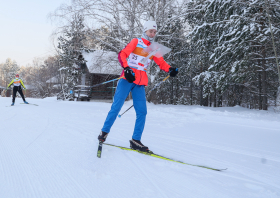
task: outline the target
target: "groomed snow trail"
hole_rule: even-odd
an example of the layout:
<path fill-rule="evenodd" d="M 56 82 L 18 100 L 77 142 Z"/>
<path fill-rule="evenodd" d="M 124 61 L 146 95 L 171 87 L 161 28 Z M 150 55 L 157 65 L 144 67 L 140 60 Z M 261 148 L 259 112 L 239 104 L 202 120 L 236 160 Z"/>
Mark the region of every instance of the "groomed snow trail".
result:
<path fill-rule="evenodd" d="M 234 198 L 238 197 L 255 198 L 273 198 L 280 197 L 280 143 L 280 115 L 272 111 L 261 111 L 245 109 L 240 107 L 226 108 L 210 108 L 195 106 L 148 105 L 148 116 L 142 140 L 152 151 L 158 154 L 188 163 L 209 166 L 215 168 L 229 168 L 225 171 L 219 172 L 163 160 L 109 146 L 103 145 L 102 159 L 96 157 L 98 143 L 97 138 L 110 107 L 111 103 L 93 102 L 69 102 L 57 101 L 56 98 L 36 99 L 27 98 L 28 102 L 40 105 L 38 106 L 20 104 L 22 100 L 17 97 L 15 107 L 5 107 L 10 105 L 11 98 L 0 98 L 0 118 L 1 122 L 0 143 L 0 197 L 7 198 L 92 198 L 165 197 L 180 198 L 184 197 L 201 198 Z M 108 143 L 129 147 L 129 143 L 135 123 L 135 111 L 132 109 L 116 121 L 107 139 Z M 125 103 L 122 112 L 132 105 L 131 101 Z"/>

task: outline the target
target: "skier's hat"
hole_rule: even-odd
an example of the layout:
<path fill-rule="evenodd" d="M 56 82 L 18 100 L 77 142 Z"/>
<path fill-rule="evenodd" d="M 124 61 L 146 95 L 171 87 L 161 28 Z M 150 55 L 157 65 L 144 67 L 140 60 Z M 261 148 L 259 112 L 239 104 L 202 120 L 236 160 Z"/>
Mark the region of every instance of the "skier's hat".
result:
<path fill-rule="evenodd" d="M 143 31 L 145 32 L 150 29 L 154 29 L 157 30 L 157 25 L 155 21 L 146 21 L 144 25 L 144 27 Z"/>

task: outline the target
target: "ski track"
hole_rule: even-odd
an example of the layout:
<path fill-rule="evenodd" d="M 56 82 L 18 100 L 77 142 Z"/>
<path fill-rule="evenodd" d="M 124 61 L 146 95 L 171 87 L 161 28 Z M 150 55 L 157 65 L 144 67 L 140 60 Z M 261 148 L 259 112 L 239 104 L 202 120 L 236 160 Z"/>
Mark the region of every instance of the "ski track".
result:
<path fill-rule="evenodd" d="M 102 158 L 97 158 L 96 154 L 98 142 L 97 137 L 109 109 L 110 104 L 96 103 L 73 103 L 67 102 L 38 100 L 34 102 L 30 99 L 31 103 L 37 103 L 41 106 L 25 105 L 17 105 L 13 108 L 0 107 L 5 116 L 2 116 L 2 121 L 11 125 L 10 120 L 14 120 L 20 111 L 21 117 L 15 126 L 21 126 L 19 130 L 15 127 L 6 129 L 0 133 L 0 181 L 4 181 L 0 186 L 0 197 L 7 198 L 76 198 L 147 197 L 196 197 L 200 198 L 267 197 L 275 198 L 280 196 L 280 188 L 277 182 L 279 178 L 279 173 L 268 170 L 276 170 L 280 162 L 280 153 L 275 150 L 275 140 L 273 146 L 264 143 L 260 148 L 256 143 L 251 146 L 244 141 L 234 146 L 236 139 L 231 142 L 216 141 L 215 138 L 210 139 L 198 137 L 203 133 L 200 128 L 199 134 L 187 132 L 173 133 L 167 132 L 173 129 L 185 129 L 186 124 L 191 123 L 191 127 L 207 122 L 207 127 L 213 127 L 213 132 L 215 124 L 219 124 L 219 130 L 233 126 L 246 132 L 253 133 L 248 128 L 258 129 L 259 138 L 264 137 L 261 130 L 269 130 L 270 137 L 278 137 L 274 131 L 278 131 L 276 121 L 270 128 L 269 116 L 260 113 L 255 116 L 253 111 L 243 113 L 222 112 L 199 108 L 191 108 L 186 112 L 177 107 L 163 105 L 159 106 L 151 105 L 152 110 L 148 111 L 149 120 L 146 124 L 146 130 L 159 129 L 163 131 L 153 131 L 144 134 L 143 143 L 148 145 L 151 150 L 160 155 L 192 164 L 203 165 L 215 168 L 229 168 L 225 171 L 217 172 L 202 168 L 167 161 L 147 156 L 131 151 L 125 151 L 121 149 L 103 145 Z M 135 112 L 131 110 L 127 114 L 125 118 L 117 119 L 108 139 L 108 143 L 128 147 L 134 126 L 123 127 L 128 122 L 135 122 Z M 255 118 L 258 120 L 265 119 L 263 128 L 256 120 L 257 126 L 248 125 L 242 120 L 241 124 L 237 124 L 241 119 L 248 120 L 252 125 Z M 262 165 L 254 163 L 264 157 L 270 163 Z M 132 104 L 127 102 L 121 112 Z M 158 121 L 168 118 L 169 122 Z M 220 135 L 215 131 L 214 135 Z M 221 122 L 215 120 L 226 120 Z M 76 112 L 72 111 L 76 107 Z M 224 139 L 227 134 L 223 134 Z"/>
<path fill-rule="evenodd" d="M 241 165 L 237 163 L 230 163 L 226 160 L 222 160 L 216 161 L 215 165 L 210 165 L 206 163 L 200 163 L 192 162 L 185 160 L 185 161 L 181 159 L 187 158 L 185 153 L 194 153 L 190 156 L 193 158 L 192 161 L 197 158 L 202 159 L 199 161 L 205 161 L 204 158 L 199 157 L 199 154 L 186 150 L 182 150 L 178 152 L 178 144 L 172 144 L 172 142 L 180 142 L 180 143 L 196 145 L 196 146 L 209 148 L 225 152 L 226 153 L 228 152 L 257 158 L 258 160 L 262 156 L 257 152 L 253 152 L 247 151 L 251 148 L 244 147 L 240 149 L 233 148 L 228 146 L 220 145 L 198 141 L 187 138 L 180 137 L 176 138 L 168 136 L 164 136 L 162 133 L 160 136 L 157 134 L 149 134 L 149 136 L 152 136 L 159 140 L 160 142 L 170 142 L 170 144 L 166 143 L 166 146 L 159 146 L 153 145 L 153 149 L 157 149 L 160 150 L 168 147 L 168 152 L 172 151 L 176 157 L 166 156 L 171 158 L 175 160 L 180 160 L 187 163 L 201 165 L 209 166 L 215 168 L 224 168 L 229 167 L 228 171 L 232 171 L 241 172 L 238 174 L 242 175 L 241 180 L 264 186 L 269 183 L 277 189 L 277 185 L 269 180 L 269 178 L 273 178 L 277 182 L 277 176 L 272 176 L 263 172 L 255 170 L 249 167 Z M 253 177 L 248 177 L 246 173 L 248 171 L 257 175 L 262 175 L 268 177 L 263 179 L 262 181 Z M 271 161 L 280 162 L 278 158 L 266 155 L 266 159 Z M 113 142 L 117 141 L 124 141 L 120 138 L 110 137 L 109 140 Z M 243 174 L 240 170 L 246 170 Z M 236 179 L 239 177 L 235 177 L 229 176 Z M 127 147 L 127 145 L 122 145 L 121 146 Z M 271 153 L 279 154 L 275 152 Z M 122 134 L 121 132 L 117 135 Z"/>
<path fill-rule="evenodd" d="M 12 189 L 18 189 L 9 191 L 11 192 L 15 191 L 13 196 L 9 194 L 2 197 L 6 197 L 41 197 L 92 197 L 88 191 L 79 185 L 79 183 L 54 159 L 41 147 L 35 142 L 34 142 L 33 146 L 28 149 L 15 148 L 13 149 L 10 148 L 3 152 L 8 154 L 3 158 L 7 160 L 3 164 L 13 164 L 13 167 L 5 167 L 6 171 L 4 171 L 6 178 L 10 178 L 8 184 L 13 185 Z M 20 189 L 25 186 L 28 186 L 27 190 L 26 188 Z M 48 194 L 42 193 L 41 190 L 44 192 L 48 192 Z M 50 182 L 45 182 L 44 179 L 45 179 Z M 17 139 L 15 138 L 11 138 L 12 140 Z M 13 177 L 8 176 L 13 174 Z M 18 146 L 21 144 L 17 142 Z M 5 145 L 7 148 L 9 147 Z M 40 184 L 38 187 L 38 183 Z"/>
<path fill-rule="evenodd" d="M 2 141 L 1 145 L 3 145 L 1 150 L 4 152 L 0 152 L 6 154 L 1 160 L 3 165 L 3 173 L 6 181 L 7 181 L 6 185 L 4 184 L 5 185 L 7 189 L 3 189 L 0 193 L 1 196 L 1 192 L 5 192 L 8 188 L 9 194 L 4 195 L 3 197 L 17 197 L 18 195 L 14 194 L 18 191 L 31 197 L 36 196 L 36 192 L 34 187 L 32 184 L 27 172 L 25 164 L 21 162 L 26 162 L 22 159 L 23 155 L 22 150 L 18 148 L 10 148 L 15 144 L 11 144 L 7 138 L 4 142 Z M 15 140 L 18 145 L 19 143 L 16 138 L 11 138 L 14 142 Z M 13 184 L 16 184 L 14 188 L 10 189 Z M 14 178 L 9 175 L 13 175 L 17 176 Z M 25 184 L 23 185 L 17 185 L 19 184 Z M 24 185 L 29 184 L 26 186 Z"/>
<path fill-rule="evenodd" d="M 220 163 L 216 162 L 215 165 L 209 165 L 201 163 L 184 161 L 183 159 L 183 162 L 200 165 L 211 166 L 209 167 L 217 168 L 216 166 L 220 166 L 219 169 L 222 166 L 226 166 L 222 168 L 228 168 L 228 171 L 233 171 L 240 172 L 241 174 L 240 170 L 248 170 L 243 173 L 242 172 L 244 178 L 248 177 L 246 174 L 247 171 L 250 171 L 256 175 L 264 175 L 268 177 L 263 179 L 267 183 L 269 183 L 275 187 L 278 187 L 270 180 L 268 179 L 274 178 L 273 182 L 278 180 L 278 176 L 277 175 L 273 175 L 265 174 L 267 173 L 261 171 L 257 171 L 247 166 L 246 166 L 236 163 L 229 162 L 226 160 L 219 159 Z M 238 149 L 234 149 L 230 147 L 222 146 L 218 146 L 213 144 L 192 140 L 190 140 L 186 138 L 181 138 L 179 139 L 173 139 L 169 141 L 174 142 L 178 142 L 192 144 L 197 146 L 211 148 L 211 149 L 220 150 L 224 152 L 229 152 L 241 155 L 244 155 L 257 158 L 259 159 L 261 157 L 260 154 L 245 151 L 245 150 Z M 190 153 L 190 151 L 186 150 L 182 150 L 178 154 L 178 148 L 177 146 L 173 146 L 171 147 L 172 144 L 167 144 L 169 145 L 168 150 L 173 152 L 178 155 L 180 159 L 186 158 L 186 154 L 184 153 Z M 251 180 L 247 179 L 246 181 L 250 181 L 261 184 L 265 185 L 266 184 L 262 181 L 254 179 L 256 178 L 251 178 Z M 275 158 L 267 156 L 266 159 L 280 163 L 280 159 L 279 161 L 278 158 Z M 192 161 L 198 158 L 200 158 L 199 155 L 199 153 L 194 153 L 194 151 L 191 157 L 192 157 Z M 160 149 L 158 145 L 153 147 Z M 159 139 L 164 138 L 162 139 L 166 139 L 164 137 L 160 137 Z M 173 158 L 169 156 L 165 156 L 173 159 L 175 158 Z M 201 158 L 203 160 L 199 160 L 201 161 L 205 160 L 205 158 Z M 166 149 L 166 146 L 162 146 L 165 147 Z M 236 178 L 238 177 L 233 177 Z"/>
<path fill-rule="evenodd" d="M 269 130 L 278 131 L 279 133 L 279 129 L 271 128 L 263 127 L 259 127 L 248 125 L 241 124 L 229 123 L 221 122 L 213 121 L 205 120 L 206 122 L 215 123 L 227 125 L 231 125 L 244 127 L 248 127 L 252 128 L 261 129 Z"/>
<path fill-rule="evenodd" d="M 47 118 L 47 125 L 45 126 L 43 131 L 32 141 L 27 145 L 25 149 L 26 149 L 36 141 L 40 138 L 43 133 L 46 132 L 47 129 L 50 124 L 50 120 L 51 119 Z"/>
<path fill-rule="evenodd" d="M 150 165 L 151 162 L 143 163 L 139 161 L 139 166 L 133 159 L 136 157 L 134 156 L 141 157 L 132 153 L 113 147 L 107 145 L 103 145 L 102 157 L 99 159 L 98 157 L 98 161 L 102 162 L 103 170 L 108 170 L 106 171 L 114 170 L 110 178 L 107 178 L 113 181 L 118 183 L 116 184 L 111 184 L 110 181 L 106 182 L 108 187 L 112 185 L 117 189 L 126 191 L 126 190 L 130 189 L 130 193 L 125 193 L 121 196 L 115 195 L 113 196 L 105 193 L 103 197 L 128 197 L 126 198 L 133 197 L 161 197 L 164 195 L 163 190 L 156 185 L 154 181 L 149 178 L 146 173 L 144 173 L 140 166 L 143 166 L 145 168 Z M 117 164 L 120 164 L 121 166 L 125 166 L 124 169 L 120 167 L 113 167 Z M 102 182 L 107 175 L 103 175 L 100 181 Z M 131 184 L 136 184 L 136 186 L 131 186 Z M 117 178 L 116 180 L 113 178 Z M 121 184 L 121 186 L 118 185 Z"/>
<path fill-rule="evenodd" d="M 155 186 L 158 191 L 161 195 L 161 197 L 165 197 L 168 198 L 164 193 L 163 195 L 162 189 L 158 187 L 158 186 L 150 177 L 146 175 L 145 171 L 143 171 L 143 170 L 130 156 L 129 157 L 127 153 L 124 154 L 128 157 L 128 159 L 134 163 L 134 164 L 142 173 L 150 182 L 151 184 L 152 182 L 153 186 Z"/>
<path fill-rule="evenodd" d="M 2 121 L 4 121 L 4 122 L 8 120 L 13 119 L 16 115 L 16 114 L 15 112 L 12 116 Z M 8 115 L 6 114 L 8 113 L 4 112 L 5 115 Z"/>
<path fill-rule="evenodd" d="M 145 176 L 158 190 L 161 194 L 161 196 L 158 195 L 150 197 L 174 197 L 178 198 L 185 197 L 189 197 L 189 192 L 198 190 L 196 188 L 204 187 L 202 186 L 204 185 L 187 177 L 191 175 L 198 176 L 200 172 L 205 176 L 211 177 L 215 174 L 219 174 L 221 173 L 210 170 L 198 167 L 185 165 L 183 164 L 179 164 L 172 162 L 168 161 L 143 155 L 132 151 L 131 153 L 127 152 L 125 153 L 129 158 L 136 166 Z M 171 179 L 170 176 L 171 172 L 175 171 L 176 172 L 180 170 L 182 171 L 182 175 L 174 175 Z M 206 192 L 197 192 L 196 195 L 198 197 L 208 197 Z M 148 176 L 149 174 L 155 176 L 159 180 L 157 183 L 154 181 Z M 149 164 L 140 160 L 143 158 L 149 158 Z M 228 197 L 216 192 L 215 197 Z M 191 184 L 197 186 L 194 190 Z M 183 174 L 187 169 L 188 175 Z M 207 187 L 208 192 L 213 190 Z M 171 190 L 170 185 L 175 185 Z M 165 171 L 164 168 L 169 168 Z M 181 192 L 180 189 L 185 189 Z M 146 169 L 145 167 L 152 167 Z"/>
<path fill-rule="evenodd" d="M 6 178 L 9 178 L 7 183 L 8 191 L 6 194 L 2 194 L 4 198 L 5 197 L 36 197 L 43 196 L 37 191 L 33 189 L 39 190 L 37 185 L 34 181 L 34 179 L 32 183 L 31 181 L 37 170 L 31 167 L 39 167 L 41 168 L 47 165 L 43 163 L 38 163 L 38 158 L 31 164 L 26 155 L 21 148 L 17 147 L 12 149 L 10 147 L 7 143 L 4 147 L 9 148 L 3 152 L 7 154 L 5 158 L 4 164 L 11 164 L 10 166 L 6 166 L 4 171 Z M 18 142 L 13 142 L 13 146 L 15 147 L 14 144 L 19 145 Z M 15 138 L 11 138 L 12 140 L 17 139 Z M 12 142 L 7 141 L 8 144 Z M 11 177 L 12 174 L 15 177 Z M 50 171 L 48 174 L 52 173 Z M 52 188 L 54 187 L 56 186 L 52 186 Z M 51 186 L 50 184 L 47 185 Z M 39 172 L 42 173 L 44 172 Z M 1 195 L 1 191 L 0 194 Z"/>
<path fill-rule="evenodd" d="M 184 118 L 188 118 L 192 119 L 198 117 L 205 117 L 205 115 L 193 112 L 194 111 L 186 112 L 188 113 L 184 112 L 176 111 L 176 113 L 172 112 L 166 112 L 166 108 L 165 110 L 159 109 L 161 110 L 156 109 L 155 108 L 151 114 L 158 114 L 154 112 L 156 111 L 161 113 L 159 114 L 163 117 L 177 117 L 178 120 L 178 117 Z M 222 124 L 227 125 L 231 125 L 245 127 L 260 129 L 271 130 L 276 131 L 280 131 L 279 128 L 260 127 L 256 126 L 249 125 L 243 124 L 239 124 L 227 122 L 219 122 L 215 120 L 211 119 L 212 120 L 207 119 L 203 119 L 201 118 L 196 121 L 203 120 L 203 122 L 214 123 Z M 244 117 L 244 119 L 252 120 L 252 118 L 248 117 Z M 222 119 L 223 118 L 219 113 L 217 117 Z M 210 112 L 213 114 L 218 113 L 216 112 Z M 169 115 L 172 114 L 172 116 Z M 237 116 L 239 115 L 234 115 Z M 209 111 L 211 111 L 210 109 Z"/>
<path fill-rule="evenodd" d="M 73 179 L 70 174 L 65 171 L 61 165 L 56 161 L 42 148 L 36 142 L 47 129 L 50 123 L 48 118 L 46 123 L 43 127 L 44 130 L 33 140 L 26 146 L 25 145 L 26 142 L 19 142 L 19 140 L 25 138 L 19 138 L 20 136 L 24 136 L 29 134 L 21 134 L 19 130 L 14 130 L 6 136 L 6 140 L 1 143 L 1 149 L 5 155 L 5 156 L 1 158 L 1 162 L 4 176 L 7 185 L 5 190 L 2 184 L 3 189 L 0 193 L 0 197 L 18 198 L 19 197 L 85 197 L 92 197 L 89 192 L 81 187 L 78 182 Z M 44 179 L 48 179 L 51 178 L 50 182 L 45 183 Z M 12 166 L 5 166 L 8 164 L 12 164 Z M 61 178 L 64 178 L 63 182 L 61 182 Z M 42 193 L 41 191 L 49 192 L 47 193 Z M 58 179 L 57 175 L 61 176 Z M 25 147 L 25 149 L 21 148 Z"/>
<path fill-rule="evenodd" d="M 71 193 L 66 197 L 75 197 L 75 194 L 81 197 L 91 197 L 90 192 L 79 184 L 63 167 L 64 166 L 61 166 L 59 162 L 58 162 L 45 150 L 44 149 L 37 146 L 38 149 L 39 147 L 44 155 L 47 156 L 49 163 L 53 165 L 52 167 L 57 167 L 58 171 L 59 169 L 60 175 L 62 172 L 64 176 L 65 174 L 65 179 L 63 180 L 67 183 L 72 183 L 71 186 L 73 187 L 67 187 L 67 190 L 73 193 Z M 78 190 L 79 193 L 75 192 Z M 77 188 L 72 188 L 75 187 Z"/>
<path fill-rule="evenodd" d="M 261 157 L 260 154 L 252 152 L 249 152 L 242 149 L 233 149 L 235 148 L 225 146 L 208 143 L 203 142 L 194 140 L 192 140 L 184 138 L 180 138 L 180 139 L 173 140 L 177 142 L 178 142 L 191 144 L 204 147 L 211 148 L 213 149 L 225 151 L 238 154 L 245 155 L 252 157 L 260 158 Z M 280 159 L 270 156 L 266 156 L 266 159 L 273 161 L 278 162 L 280 163 Z"/>
<path fill-rule="evenodd" d="M 180 191 L 184 186 L 185 181 L 187 181 L 187 178 L 175 176 L 171 178 L 166 173 L 173 170 L 179 169 L 183 170 L 186 168 L 185 165 L 180 164 L 176 164 L 176 163 L 155 158 L 131 151 L 126 151 L 119 148 L 109 146 L 105 145 L 111 152 L 114 151 L 125 156 L 125 158 L 129 160 L 132 164 L 128 167 L 136 167 L 139 171 L 135 170 L 133 171 L 141 175 L 135 175 L 136 180 L 143 185 L 145 191 L 150 191 L 150 193 L 141 195 L 141 197 L 170 197 L 170 196 L 178 198 L 187 197 L 187 191 L 181 192 Z M 189 165 L 189 170 L 194 169 L 198 167 L 190 167 Z M 154 188 L 150 189 L 152 187 L 148 184 L 151 183 Z M 172 188 L 170 188 L 170 185 L 176 185 Z M 142 161 L 145 159 L 150 159 L 147 161 Z M 158 181 L 154 181 L 156 177 Z M 164 168 L 168 168 L 167 172 L 166 169 Z M 150 177 L 154 177 L 154 179 Z"/>
<path fill-rule="evenodd" d="M 231 167 L 234 167 L 232 171 L 236 172 L 236 175 L 228 175 L 229 177 L 242 180 L 245 181 L 256 184 L 259 184 L 263 186 L 268 186 L 268 184 L 276 188 L 276 189 L 279 188 L 274 182 L 271 182 L 271 178 L 273 178 L 275 182 L 276 181 L 280 178 L 276 176 L 274 177 L 270 175 L 264 173 L 260 171 L 256 171 L 255 169 L 249 168 L 243 165 L 236 163 L 235 164 L 231 163 L 233 166 Z M 250 175 L 252 175 L 253 172 L 255 176 L 256 175 L 264 175 L 269 176 L 266 178 L 262 177 L 262 180 L 257 179 L 252 176 L 249 176 L 248 175 L 249 171 L 251 173 Z M 243 170 L 243 172 L 239 171 L 242 170 Z M 238 175 L 240 176 L 235 176 Z M 242 174 L 242 178 L 241 176 Z"/>

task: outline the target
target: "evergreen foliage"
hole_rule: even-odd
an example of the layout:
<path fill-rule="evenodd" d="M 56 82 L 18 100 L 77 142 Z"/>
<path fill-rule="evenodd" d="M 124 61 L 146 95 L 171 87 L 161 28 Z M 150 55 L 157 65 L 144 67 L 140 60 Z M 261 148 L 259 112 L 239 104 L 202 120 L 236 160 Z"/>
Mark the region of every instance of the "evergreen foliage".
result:
<path fill-rule="evenodd" d="M 280 9 L 276 6 L 270 7 L 271 12 L 266 14 L 266 0 L 253 1 L 233 0 L 229 1 L 215 0 L 202 1 L 193 1 L 192 6 L 199 11 L 192 14 L 187 17 L 188 22 L 193 25 L 193 30 L 189 37 L 193 45 L 198 49 L 196 56 L 207 58 L 208 62 L 201 61 L 205 64 L 204 68 L 199 75 L 194 78 L 198 85 L 202 80 L 204 97 L 209 97 L 217 92 L 225 97 L 228 106 L 240 105 L 242 104 L 251 108 L 267 109 L 268 99 L 275 99 L 277 86 L 277 70 L 274 63 L 275 56 L 273 54 L 271 38 L 268 22 L 267 15 L 270 15 L 274 23 L 279 20 Z M 275 24 L 273 27 L 274 34 L 279 38 L 279 29 Z"/>
<path fill-rule="evenodd" d="M 186 60 L 188 51 L 186 47 L 187 43 L 183 36 L 184 34 L 184 24 L 182 23 L 182 19 L 176 19 L 165 25 L 161 32 L 157 33 L 159 34 L 157 41 L 161 43 L 167 47 L 171 48 L 171 52 L 164 57 L 166 62 L 170 65 L 179 69 L 179 74 L 174 78 L 170 77 L 161 87 L 155 90 L 157 96 L 152 100 L 159 103 L 170 104 L 186 104 L 186 94 L 184 88 L 187 84 L 187 83 L 191 81 L 185 69 Z M 154 77 L 154 81 L 150 87 L 152 88 L 154 84 L 161 82 L 167 75 L 165 72 L 161 71 L 157 65 L 153 64 L 151 67 L 152 72 L 155 76 Z M 174 16 L 170 12 L 168 19 L 172 18 Z"/>
<path fill-rule="evenodd" d="M 65 27 L 64 32 L 63 30 L 62 35 L 58 39 L 58 48 L 60 49 L 59 53 L 60 61 L 60 70 L 64 79 L 62 92 L 58 95 L 58 99 L 63 99 L 74 100 L 74 95 L 69 92 L 73 91 L 75 86 L 79 84 L 81 74 L 82 74 L 81 66 L 84 62 L 82 55 L 83 50 L 87 52 L 90 50 L 85 46 L 86 36 L 86 32 L 84 24 L 84 17 L 79 14 L 74 14 L 70 25 Z"/>
<path fill-rule="evenodd" d="M 70 6 L 63 6 L 55 12 L 56 16 L 64 17 L 68 19 L 69 13 L 76 13 L 72 19 L 71 25 L 63 31 L 63 36 L 59 38 L 59 43 L 61 62 L 61 70 L 66 78 L 65 93 L 72 89 L 79 79 L 80 71 L 74 68 L 79 64 L 77 58 L 84 47 L 85 38 L 90 38 L 90 44 L 92 48 L 118 52 L 126 46 L 133 38 L 142 36 L 142 23 L 147 20 L 155 20 L 158 25 L 158 31 L 156 41 L 172 49 L 164 58 L 171 66 L 179 68 L 179 74 L 174 78 L 170 78 L 158 88 L 154 90 L 148 100 L 156 103 L 173 104 L 198 104 L 206 106 L 232 106 L 239 105 L 250 108 L 267 109 L 269 105 L 275 104 L 278 84 L 278 70 L 275 63 L 275 55 L 273 48 L 268 16 L 271 18 L 272 30 L 276 44 L 276 51 L 280 51 L 280 33 L 279 29 L 280 13 L 280 2 L 276 0 L 194 0 L 186 1 L 160 0 L 144 0 L 140 4 L 138 0 L 124 1 L 113 0 L 105 2 L 101 0 L 92 1 L 88 0 L 80 1 L 74 0 Z M 148 92 L 166 77 L 166 73 L 159 70 L 158 66 L 152 62 L 148 71 L 151 84 L 147 88 Z M 101 24 L 98 28 L 92 28 L 89 32 L 84 32 L 83 17 L 87 17 L 88 20 L 93 19 Z M 71 95 L 67 94 L 67 98 L 71 99 Z"/>

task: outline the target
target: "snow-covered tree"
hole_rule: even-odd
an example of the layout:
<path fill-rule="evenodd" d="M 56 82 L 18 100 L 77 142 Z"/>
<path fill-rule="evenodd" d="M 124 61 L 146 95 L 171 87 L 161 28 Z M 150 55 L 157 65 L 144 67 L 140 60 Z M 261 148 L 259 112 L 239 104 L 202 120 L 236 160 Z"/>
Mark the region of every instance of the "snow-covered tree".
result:
<path fill-rule="evenodd" d="M 79 82 L 82 71 L 80 66 L 84 61 L 81 56 L 83 51 L 88 51 L 84 44 L 86 39 L 85 32 L 86 32 L 84 24 L 84 17 L 79 14 L 74 14 L 70 23 L 70 25 L 65 27 L 61 35 L 58 39 L 58 43 L 60 62 L 60 71 L 64 74 L 65 78 L 63 89 L 64 89 L 58 96 L 59 99 L 66 99 L 73 100 L 73 96 L 70 92 Z"/>
<path fill-rule="evenodd" d="M 195 79 L 198 84 L 202 81 L 204 88 L 204 98 L 215 90 L 227 97 L 227 101 L 229 106 L 244 104 L 249 107 L 252 107 L 252 103 L 257 103 L 258 108 L 266 110 L 268 103 L 268 98 L 275 99 L 275 94 L 277 90 L 277 74 L 272 47 L 271 36 L 268 23 L 268 14 L 272 18 L 274 35 L 279 38 L 279 30 L 276 25 L 279 21 L 280 11 L 278 2 L 272 0 L 269 8 L 270 12 L 266 13 L 266 0 L 231 0 L 227 1 L 218 0 L 192 1 L 192 5 L 199 10 L 192 15 L 187 16 L 189 23 L 194 25 L 190 38 L 197 48 L 202 49 L 196 56 L 207 57 L 208 64 Z"/>
<path fill-rule="evenodd" d="M 137 0 L 122 0 L 124 1 L 114 0 L 107 1 L 99 0 L 96 1 L 86 0 L 81 1 L 75 0 L 69 5 L 61 5 L 51 16 L 57 19 L 69 19 L 69 13 L 79 13 L 86 17 L 87 25 L 94 20 L 94 24 L 100 24 L 99 27 L 93 27 L 88 35 L 94 44 L 95 48 L 110 51 L 118 52 L 124 48 L 134 37 L 141 37 L 143 30 L 143 26 L 144 22 L 151 19 L 156 21 L 158 26 L 158 41 L 165 45 L 167 45 L 174 49 L 173 55 L 165 57 L 169 63 L 168 57 L 170 57 L 170 61 L 176 67 L 180 67 L 182 65 L 182 59 L 178 59 L 179 56 L 183 57 L 182 45 L 181 41 L 185 42 L 185 38 L 175 38 L 179 35 L 182 37 L 184 22 L 182 17 L 186 15 L 185 6 L 187 5 L 185 1 L 163 0 L 145 0 L 141 1 Z M 180 87 L 184 86 L 185 78 L 182 82 L 183 76 L 182 79 L 177 82 L 174 78 L 172 82 L 174 86 L 174 95 L 168 97 L 168 103 L 177 104 L 181 98 Z M 152 85 L 153 85 L 161 78 L 158 74 L 159 70 L 148 71 L 151 79 L 156 79 Z"/>
<path fill-rule="evenodd" d="M 21 78 L 24 79 L 24 82 L 27 87 L 28 91 L 29 90 L 28 94 L 30 94 L 29 97 L 40 98 L 51 97 L 56 96 L 57 93 L 61 90 L 60 86 L 54 86 L 54 83 L 49 83 L 47 82 L 51 79 L 60 79 L 59 76 L 59 57 L 57 56 L 51 56 L 47 57 L 43 57 L 39 58 L 37 57 L 33 59 L 32 63 L 29 64 L 25 66 L 21 66 L 19 72 Z M 56 84 L 60 83 L 60 81 L 56 83 Z"/>
<path fill-rule="evenodd" d="M 7 86 L 10 81 L 14 78 L 15 78 L 15 76 L 19 70 L 19 67 L 16 61 L 13 61 L 9 58 L 7 58 L 5 63 L 4 63 L 2 67 L 2 71 L 4 82 L 5 85 L 3 86 Z"/>
<path fill-rule="evenodd" d="M 161 87 L 157 89 L 157 95 L 153 100 L 157 102 L 168 104 L 187 104 L 186 94 L 183 88 L 187 85 L 187 83 L 191 81 L 186 71 L 187 57 L 188 50 L 187 48 L 187 43 L 184 34 L 184 24 L 181 19 L 177 18 L 177 19 L 172 21 L 161 28 L 161 32 L 157 36 L 157 42 L 161 43 L 167 47 L 171 48 L 171 52 L 164 56 L 166 62 L 170 65 L 179 69 L 179 73 L 176 78 L 169 78 Z M 165 72 L 161 72 L 158 66 L 154 63 L 152 64 L 150 69 L 151 71 L 151 76 L 154 76 L 154 79 L 149 87 L 151 89 L 156 84 L 162 81 L 167 75 Z M 170 12 L 168 19 L 172 18 L 173 16 L 172 12 Z"/>

